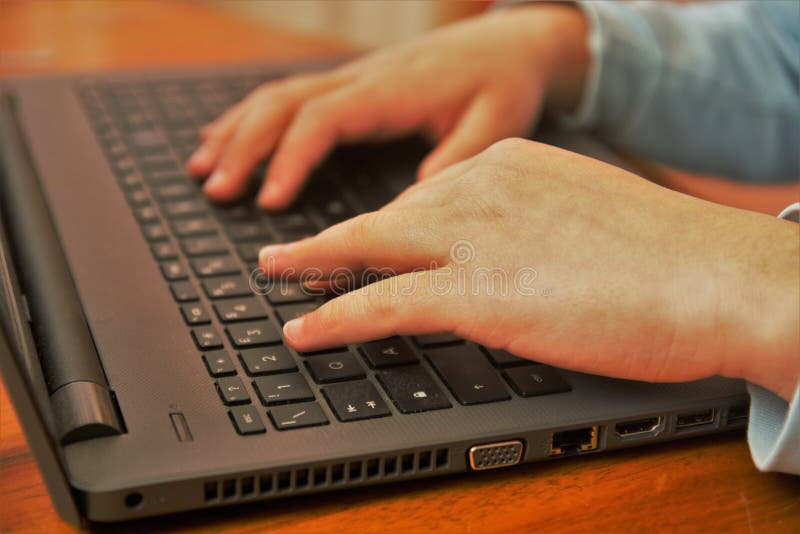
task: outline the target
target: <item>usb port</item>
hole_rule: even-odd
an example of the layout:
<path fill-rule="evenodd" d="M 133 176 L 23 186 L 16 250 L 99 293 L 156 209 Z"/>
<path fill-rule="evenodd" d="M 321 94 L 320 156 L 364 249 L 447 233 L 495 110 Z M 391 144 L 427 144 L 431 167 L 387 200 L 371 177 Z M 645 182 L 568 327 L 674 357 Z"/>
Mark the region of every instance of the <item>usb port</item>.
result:
<path fill-rule="evenodd" d="M 675 430 L 678 431 L 691 428 L 694 429 L 713 424 L 715 413 L 714 408 L 702 411 L 680 414 L 677 417 Z"/>
<path fill-rule="evenodd" d="M 747 422 L 749 414 L 749 406 L 748 404 L 734 406 L 729 408 L 727 414 L 727 425 L 734 425 L 743 424 Z"/>

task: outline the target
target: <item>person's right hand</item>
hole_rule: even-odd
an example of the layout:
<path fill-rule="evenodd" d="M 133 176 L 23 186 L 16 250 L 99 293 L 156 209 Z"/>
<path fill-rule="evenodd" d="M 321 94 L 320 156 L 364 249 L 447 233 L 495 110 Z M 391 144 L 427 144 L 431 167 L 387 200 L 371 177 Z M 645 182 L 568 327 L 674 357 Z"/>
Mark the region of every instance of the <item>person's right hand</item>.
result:
<path fill-rule="evenodd" d="M 280 209 L 294 201 L 311 169 L 339 142 L 399 137 L 420 130 L 439 144 L 420 166 L 418 178 L 430 176 L 453 163 L 468 158 L 500 139 L 528 134 L 540 113 L 545 98 L 556 108 L 569 107 L 578 98 L 587 61 L 586 24 L 579 8 L 549 4 L 519 7 L 491 13 L 431 33 L 416 40 L 367 55 L 332 71 L 301 75 L 264 84 L 201 131 L 203 142 L 187 164 L 189 171 L 201 178 L 210 174 L 203 191 L 214 201 L 232 201 L 244 193 L 251 170 L 263 157 L 273 155 L 257 202 L 266 209 Z"/>

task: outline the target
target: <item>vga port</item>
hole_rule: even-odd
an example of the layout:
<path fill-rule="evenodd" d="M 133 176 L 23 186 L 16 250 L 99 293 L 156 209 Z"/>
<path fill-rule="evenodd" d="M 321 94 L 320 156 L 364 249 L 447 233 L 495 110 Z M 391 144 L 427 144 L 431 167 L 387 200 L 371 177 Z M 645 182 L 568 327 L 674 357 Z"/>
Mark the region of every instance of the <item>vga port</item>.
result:
<path fill-rule="evenodd" d="M 520 439 L 474 446 L 469 449 L 469 455 L 470 467 L 474 470 L 483 470 L 516 465 L 521 461 L 523 450 L 523 443 Z"/>

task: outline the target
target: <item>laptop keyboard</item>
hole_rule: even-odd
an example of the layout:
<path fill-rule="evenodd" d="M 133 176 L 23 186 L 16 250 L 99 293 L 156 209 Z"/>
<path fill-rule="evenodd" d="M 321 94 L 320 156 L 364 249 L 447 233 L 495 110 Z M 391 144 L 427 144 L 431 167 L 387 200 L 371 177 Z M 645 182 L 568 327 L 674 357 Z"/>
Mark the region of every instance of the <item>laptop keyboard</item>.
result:
<path fill-rule="evenodd" d="M 77 91 L 112 170 L 158 266 L 198 351 L 197 365 L 204 365 L 235 430 L 242 435 L 263 434 L 269 425 L 280 431 L 332 423 L 320 405 L 325 402 L 339 423 L 453 408 L 447 389 L 456 403 L 466 406 L 565 392 L 571 389 L 555 369 L 498 350 L 482 347 L 448 334 L 396 337 L 310 354 L 298 353 L 282 343 L 281 325 L 318 307 L 325 300 L 305 293 L 298 284 L 275 284 L 263 292 L 252 289 L 250 276 L 257 268 L 258 251 L 266 244 L 290 241 L 309 236 L 359 213 L 380 208 L 409 183 L 417 160 L 408 157 L 408 168 L 381 169 L 380 149 L 340 151 L 316 172 L 300 202 L 283 213 L 266 213 L 254 207 L 252 199 L 238 205 L 218 206 L 206 201 L 197 182 L 183 171 L 183 164 L 198 146 L 198 130 L 263 81 L 255 77 L 244 76 L 195 81 L 102 82 L 81 84 Z M 264 174 L 263 164 L 253 174 L 254 188 Z"/>

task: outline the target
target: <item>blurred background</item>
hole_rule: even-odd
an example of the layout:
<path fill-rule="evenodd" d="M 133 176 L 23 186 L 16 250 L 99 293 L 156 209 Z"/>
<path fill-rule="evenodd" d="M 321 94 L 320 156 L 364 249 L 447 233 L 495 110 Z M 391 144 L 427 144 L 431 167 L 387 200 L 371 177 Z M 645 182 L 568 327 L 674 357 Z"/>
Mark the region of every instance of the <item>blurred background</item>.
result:
<path fill-rule="evenodd" d="M 207 2 L 254 19 L 305 32 L 348 40 L 362 46 L 372 47 L 385 45 L 412 37 L 439 25 L 482 12 L 492 2 L 486 1 L 383 0 L 206 0 Z"/>

